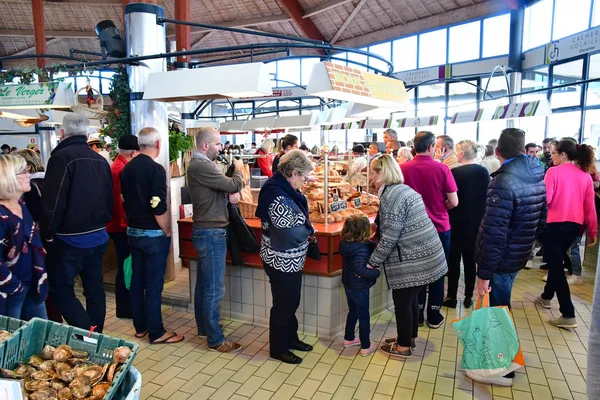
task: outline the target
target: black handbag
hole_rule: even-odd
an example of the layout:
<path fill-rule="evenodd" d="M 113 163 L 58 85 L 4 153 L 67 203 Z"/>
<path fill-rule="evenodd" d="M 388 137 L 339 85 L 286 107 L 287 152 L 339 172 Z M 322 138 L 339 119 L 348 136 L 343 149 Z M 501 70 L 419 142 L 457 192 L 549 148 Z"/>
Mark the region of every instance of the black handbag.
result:
<path fill-rule="evenodd" d="M 315 260 L 320 260 L 321 256 L 321 255 L 316 238 L 312 237 L 309 237 L 309 243 L 307 251 L 307 256 Z"/>

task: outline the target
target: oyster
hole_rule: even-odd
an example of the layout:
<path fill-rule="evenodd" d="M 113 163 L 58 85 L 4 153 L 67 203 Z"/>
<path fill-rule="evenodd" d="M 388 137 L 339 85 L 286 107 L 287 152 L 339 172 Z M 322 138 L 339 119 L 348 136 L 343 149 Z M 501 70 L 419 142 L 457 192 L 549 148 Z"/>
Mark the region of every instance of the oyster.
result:
<path fill-rule="evenodd" d="M 9 338 L 11 335 L 11 333 L 5 330 L 0 330 L 0 342 L 2 342 Z"/>
<path fill-rule="evenodd" d="M 50 387 L 51 384 L 50 381 L 44 380 L 31 380 L 27 382 L 26 381 L 25 386 L 26 390 L 33 392 L 37 391 L 44 388 Z"/>
<path fill-rule="evenodd" d="M 74 398 L 79 399 L 85 398 L 87 396 L 91 393 L 91 381 L 86 375 L 82 375 L 75 378 L 69 385 L 69 387 Z"/>
<path fill-rule="evenodd" d="M 66 383 L 60 379 L 56 378 L 51 381 L 51 387 L 56 390 L 59 391 L 68 386 L 67 383 Z"/>
<path fill-rule="evenodd" d="M 67 345 L 60 345 L 55 350 L 53 355 L 53 359 L 57 361 L 66 361 L 72 357 L 73 353 L 71 347 Z"/>
<path fill-rule="evenodd" d="M 45 380 L 43 381 L 51 380 L 54 378 L 56 374 L 50 374 L 49 371 L 36 371 L 30 375 L 32 379 L 37 380 Z"/>
<path fill-rule="evenodd" d="M 43 371 L 48 371 L 53 370 L 56 363 L 56 361 L 52 360 L 46 360 L 39 365 L 38 370 Z"/>
<path fill-rule="evenodd" d="M 70 389 L 67 387 L 68 388 L 61 389 L 58 393 L 58 400 L 70 400 L 74 399 L 73 395 Z"/>
<path fill-rule="evenodd" d="M 28 363 L 28 364 L 36 368 L 38 368 L 44 360 L 39 356 L 37 355 L 33 355 L 29 358 Z"/>
<path fill-rule="evenodd" d="M 84 375 L 82 375 L 74 378 L 69 385 L 69 386 L 72 390 L 74 386 L 91 386 L 91 382 L 90 378 Z"/>
<path fill-rule="evenodd" d="M 0 368 L 0 377 L 4 378 L 13 379 L 20 379 L 24 378 L 27 374 L 17 372 L 12 370 L 2 368 L 1 370 Z"/>
<path fill-rule="evenodd" d="M 86 363 L 89 360 L 85 358 L 77 358 L 73 357 L 68 360 L 69 363 L 74 366 Z"/>
<path fill-rule="evenodd" d="M 80 358 L 89 359 L 89 353 L 85 351 L 79 351 L 71 349 L 73 358 Z"/>
<path fill-rule="evenodd" d="M 73 369 L 75 376 L 78 376 L 83 375 L 83 374 L 87 369 L 90 366 L 85 364 L 80 364 L 75 366 L 74 365 Z"/>
<path fill-rule="evenodd" d="M 115 376 L 119 369 L 119 363 L 115 362 L 112 364 L 111 364 L 107 374 L 106 379 L 108 382 L 112 382 Z"/>
<path fill-rule="evenodd" d="M 56 367 L 56 371 L 58 378 L 66 382 L 70 382 L 74 379 L 76 375 L 75 372 L 71 366 L 65 363 L 57 363 Z"/>
<path fill-rule="evenodd" d="M 87 376 L 90 380 L 92 384 L 92 385 L 102 380 L 103 377 L 105 372 L 101 366 L 97 365 L 93 365 L 91 366 L 90 366 L 84 371 L 83 376 Z"/>
<path fill-rule="evenodd" d="M 95 386 L 93 388 L 92 396 L 96 397 L 100 399 L 103 399 L 111 385 L 112 384 L 105 382 L 101 382 L 103 383 L 99 383 Z"/>
<path fill-rule="evenodd" d="M 32 368 L 26 364 L 21 364 L 13 371 L 19 375 L 26 376 L 30 375 L 30 373 L 35 371 L 36 370 Z"/>
<path fill-rule="evenodd" d="M 49 388 L 44 388 L 37 391 L 29 395 L 28 399 L 31 400 L 45 400 L 56 399 L 57 395 L 58 395 L 56 391 L 54 389 L 47 387 Z"/>
<path fill-rule="evenodd" d="M 115 349 L 113 354 L 113 358 L 115 362 L 120 363 L 125 363 L 125 362 L 131 353 L 131 349 L 130 348 L 125 346 L 122 346 Z"/>
<path fill-rule="evenodd" d="M 56 349 L 53 346 L 47 345 L 42 349 L 41 356 L 44 360 L 52 360 Z"/>

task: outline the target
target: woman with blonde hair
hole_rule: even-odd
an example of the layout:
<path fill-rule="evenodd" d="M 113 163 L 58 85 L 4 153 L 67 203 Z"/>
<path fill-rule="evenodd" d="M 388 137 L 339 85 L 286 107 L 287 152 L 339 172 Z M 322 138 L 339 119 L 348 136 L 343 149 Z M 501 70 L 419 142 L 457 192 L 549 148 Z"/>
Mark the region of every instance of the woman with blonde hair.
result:
<path fill-rule="evenodd" d="M 41 200 L 42 191 L 45 174 L 45 167 L 40 155 L 33 150 L 29 149 L 24 149 L 16 152 L 15 154 L 22 157 L 25 160 L 31 174 L 30 179 L 31 191 L 24 193 L 23 198 L 35 222 L 39 222 L 41 216 L 43 211 Z"/>
<path fill-rule="evenodd" d="M 465 291 L 464 308 L 471 307 L 476 278 L 475 247 L 480 224 L 485 212 L 487 188 L 490 181 L 489 171 L 483 166 L 478 164 L 478 156 L 479 148 L 477 144 L 468 140 L 464 140 L 455 145 L 454 149 L 459 166 L 451 170 L 458 188 L 458 206 L 449 211 L 449 215 L 452 234 L 451 236 L 448 266 L 448 290 L 443 305 L 450 308 L 456 308 L 457 302 L 457 294 L 460 275 L 460 269 L 461 257 L 464 267 Z"/>
<path fill-rule="evenodd" d="M 272 168 L 273 160 L 273 156 L 272 152 L 275 145 L 272 139 L 265 139 L 262 143 L 260 147 L 256 152 L 255 155 L 266 156 L 264 157 L 257 157 L 253 168 L 259 168 L 262 176 L 266 176 L 271 177 L 273 174 Z"/>
<path fill-rule="evenodd" d="M 5 155 L 0 158 L 0 310 L 2 314 L 14 318 L 26 320 L 36 317 L 47 319 L 47 315 L 44 301 L 48 292 L 47 278 L 44 261 L 45 253 L 39 233 L 38 227 L 21 198 L 23 194 L 31 189 L 29 168 L 24 158 L 13 155 Z"/>
<path fill-rule="evenodd" d="M 417 297 L 421 289 L 443 277 L 448 270 L 444 251 L 437 231 L 427 213 L 421 195 L 406 185 L 398 163 L 389 155 L 381 155 L 371 162 L 371 178 L 380 195 L 380 208 L 376 219 L 378 243 L 369 260 L 368 268 L 384 268 L 389 288 L 392 292 L 395 309 L 397 329 L 397 338 L 387 339 L 380 349 L 387 354 L 407 358 L 411 357 L 418 331 L 419 309 Z"/>

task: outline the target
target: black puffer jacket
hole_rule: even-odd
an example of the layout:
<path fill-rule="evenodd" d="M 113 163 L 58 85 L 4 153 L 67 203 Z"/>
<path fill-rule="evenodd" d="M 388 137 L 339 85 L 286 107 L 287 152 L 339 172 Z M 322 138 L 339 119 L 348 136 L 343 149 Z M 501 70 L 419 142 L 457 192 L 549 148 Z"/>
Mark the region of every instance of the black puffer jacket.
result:
<path fill-rule="evenodd" d="M 380 269 L 370 269 L 366 267 L 370 257 L 375 247 L 374 243 L 370 242 L 351 242 L 341 241 L 339 249 L 343 259 L 342 274 L 342 283 L 347 287 L 356 290 L 368 289 L 376 283 L 376 279 L 380 276 Z"/>
<path fill-rule="evenodd" d="M 535 159 L 522 155 L 503 165 L 492 175 L 493 179 L 489 184 L 486 202 L 486 211 L 481 224 L 477 240 L 476 257 L 478 268 L 477 274 L 480 279 L 489 280 L 495 272 L 509 273 L 516 272 L 525 266 L 531 251 L 535 237 L 545 225 L 547 213 L 543 166 Z"/>

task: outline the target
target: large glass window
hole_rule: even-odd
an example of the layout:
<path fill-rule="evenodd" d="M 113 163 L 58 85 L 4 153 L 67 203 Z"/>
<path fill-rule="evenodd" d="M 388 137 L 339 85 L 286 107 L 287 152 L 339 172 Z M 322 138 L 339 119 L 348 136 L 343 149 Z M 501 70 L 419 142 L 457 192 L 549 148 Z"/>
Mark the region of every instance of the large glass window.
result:
<path fill-rule="evenodd" d="M 492 139 L 498 139 L 501 133 L 501 131 L 507 127 L 507 120 L 494 120 L 492 121 L 484 121 L 479 123 L 479 136 L 478 143 L 485 145 Z M 482 108 L 486 108 L 486 104 L 482 104 Z"/>
<path fill-rule="evenodd" d="M 476 59 L 480 58 L 480 34 L 481 22 L 479 21 L 469 23 L 451 27 L 449 30 L 449 51 L 448 62 L 453 63 Z"/>
<path fill-rule="evenodd" d="M 422 68 L 446 64 L 447 40 L 447 29 L 442 29 L 419 35 L 419 68 Z"/>
<path fill-rule="evenodd" d="M 579 0 L 575 1 L 571 0 L 555 0 L 554 23 L 553 40 L 557 40 L 587 29 L 589 25 L 590 12 L 591 6 L 591 0 Z"/>
<path fill-rule="evenodd" d="M 579 139 L 579 135 L 581 119 L 581 111 L 574 111 L 572 112 L 555 113 L 549 117 L 548 130 L 548 137 L 554 137 L 558 139 L 566 137 L 571 137 L 577 140 Z"/>
<path fill-rule="evenodd" d="M 491 57 L 508 54 L 509 50 L 510 34 L 510 14 L 505 14 L 499 16 L 488 18 L 483 21 L 483 42 L 482 57 L 486 58 Z"/>
<path fill-rule="evenodd" d="M 316 58 L 306 58 L 301 60 L 301 85 L 305 85 L 304 86 L 308 85 L 308 84 L 314 65 L 320 62 L 320 59 Z"/>
<path fill-rule="evenodd" d="M 555 65 L 553 71 L 552 86 L 569 83 L 581 80 L 583 72 L 583 59 L 563 64 Z M 581 95 L 582 85 L 576 85 L 553 90 L 551 96 L 551 104 L 553 109 L 562 107 L 577 106 L 581 104 Z"/>
<path fill-rule="evenodd" d="M 393 41 L 393 55 L 394 71 L 405 71 L 417 69 L 417 36 L 413 36 L 402 39 Z"/>
<path fill-rule="evenodd" d="M 445 115 L 445 86 L 442 82 L 437 84 L 420 86 L 418 89 L 418 115 Z"/>
<path fill-rule="evenodd" d="M 595 155 L 598 160 L 600 157 L 600 152 L 597 150 L 600 149 L 600 110 L 591 110 L 585 112 L 585 123 L 584 132 L 583 143 L 593 146 L 595 149 Z"/>
<path fill-rule="evenodd" d="M 540 89 L 548 87 L 549 77 L 549 71 L 548 67 L 547 67 L 537 69 L 523 72 L 522 79 L 522 91 L 525 92 L 533 90 Z M 547 99 L 547 92 L 543 91 L 521 96 L 522 101 L 527 101 L 543 99 Z"/>
<path fill-rule="evenodd" d="M 545 139 L 546 125 L 546 117 L 531 117 L 529 118 L 523 118 L 518 120 L 518 127 L 525 132 L 525 142 L 528 143 L 532 142 L 541 145 L 543 140 Z"/>
<path fill-rule="evenodd" d="M 285 81 L 279 83 L 279 86 L 285 87 L 286 86 L 295 85 L 293 84 L 300 85 L 300 59 L 293 59 L 289 60 L 278 61 L 278 76 L 277 78 L 281 81 Z"/>
<path fill-rule="evenodd" d="M 594 2 L 594 4 L 592 14 L 592 22 L 591 26 L 594 27 L 600 25 L 600 1 L 596 0 Z"/>
<path fill-rule="evenodd" d="M 586 105 L 600 105 L 600 82 L 589 82 L 588 85 Z M 600 54 L 595 54 L 590 57 L 589 66 L 589 78 L 592 79 L 596 78 L 600 78 Z M 595 4 L 600 4 L 600 0 Z"/>
<path fill-rule="evenodd" d="M 369 52 L 380 56 L 389 61 L 391 61 L 391 42 L 386 42 L 373 46 L 369 46 Z M 387 64 L 375 58 L 369 57 L 369 66 L 372 66 L 386 72 L 389 70 Z"/>
<path fill-rule="evenodd" d="M 525 15 L 523 38 L 523 51 L 546 44 L 546 43 L 550 42 L 551 36 L 552 15 L 553 7 L 553 0 L 541 0 L 526 8 Z"/>
<path fill-rule="evenodd" d="M 348 53 L 338 53 L 331 55 L 337 59 L 335 60 L 332 60 L 333 63 L 340 64 L 346 66 L 348 62 L 344 61 L 340 61 L 343 60 L 347 60 Z M 336 60 L 338 59 L 340 59 L 340 60 Z"/>
<path fill-rule="evenodd" d="M 465 82 L 457 82 L 448 85 L 448 93 L 449 97 L 447 113 L 449 117 L 458 112 L 476 110 L 478 106 L 477 101 L 477 87 Z M 477 130 L 477 123 L 463 123 L 451 124 L 447 120 L 446 133 L 454 139 L 455 143 L 462 140 L 476 140 Z M 472 84 L 476 85 L 476 81 L 471 81 Z"/>
<path fill-rule="evenodd" d="M 366 65 L 368 64 L 368 56 L 360 54 L 354 53 L 348 53 L 348 59 L 349 61 L 353 61 Z M 365 67 L 360 66 L 360 65 L 349 62 L 348 65 L 349 67 L 362 70 L 367 70 L 367 68 Z M 367 48 L 363 48 L 359 50 L 368 51 Z"/>

